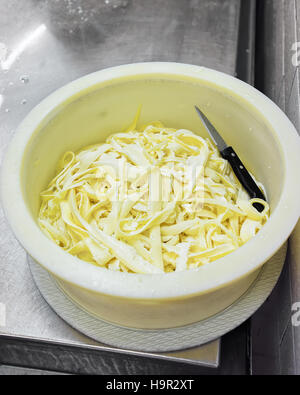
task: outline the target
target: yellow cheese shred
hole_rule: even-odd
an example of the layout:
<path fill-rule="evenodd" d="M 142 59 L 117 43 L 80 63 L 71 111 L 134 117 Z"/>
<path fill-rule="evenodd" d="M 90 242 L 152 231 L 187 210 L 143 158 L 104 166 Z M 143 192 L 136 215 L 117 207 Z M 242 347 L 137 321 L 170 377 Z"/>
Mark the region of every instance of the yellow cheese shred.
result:
<path fill-rule="evenodd" d="M 139 112 L 131 126 L 124 132 L 111 135 L 105 143 L 87 147 L 76 153 L 66 152 L 59 163 L 57 175 L 41 194 L 41 203 L 38 221 L 41 228 L 49 238 L 66 251 L 89 263 L 112 270 L 133 273 L 166 273 L 174 271 L 195 270 L 234 251 L 256 235 L 270 216 L 268 203 L 259 199 L 250 199 L 235 176 L 227 161 L 223 159 L 210 140 L 202 138 L 188 130 L 167 128 L 158 121 L 137 129 Z M 264 206 L 263 212 L 258 212 L 252 205 L 258 202 Z M 264 193 L 264 186 L 258 183 Z"/>

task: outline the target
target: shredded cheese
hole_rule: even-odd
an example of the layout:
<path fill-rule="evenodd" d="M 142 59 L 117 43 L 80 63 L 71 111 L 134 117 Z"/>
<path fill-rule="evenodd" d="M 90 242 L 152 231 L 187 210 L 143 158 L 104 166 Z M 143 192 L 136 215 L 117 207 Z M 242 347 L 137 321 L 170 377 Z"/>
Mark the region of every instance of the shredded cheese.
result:
<path fill-rule="evenodd" d="M 90 263 L 112 270 L 133 273 L 166 273 L 174 271 L 195 270 L 234 251 L 256 235 L 268 219 L 270 206 L 260 199 L 251 200 L 235 176 L 227 161 L 223 159 L 210 140 L 204 139 L 188 130 L 166 128 L 159 121 L 148 125 L 137 131 L 138 114 L 131 126 L 125 133 L 112 134 L 103 144 L 86 147 L 77 153 L 67 152 L 60 161 L 56 177 L 50 183 L 47 189 L 41 193 L 41 204 L 38 221 L 41 228 L 53 241 L 66 251 Z M 263 212 L 259 212 L 252 206 L 257 201 L 264 206 Z M 257 183 L 264 192 L 263 184 Z"/>

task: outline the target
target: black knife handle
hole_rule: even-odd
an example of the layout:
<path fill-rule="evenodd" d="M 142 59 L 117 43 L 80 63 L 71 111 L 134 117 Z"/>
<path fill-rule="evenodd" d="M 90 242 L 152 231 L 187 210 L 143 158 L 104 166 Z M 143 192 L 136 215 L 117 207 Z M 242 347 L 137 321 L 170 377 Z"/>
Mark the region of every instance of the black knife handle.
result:
<path fill-rule="evenodd" d="M 242 185 L 248 193 L 251 199 L 258 198 L 267 201 L 264 195 L 257 185 L 236 153 L 232 147 L 228 147 L 224 149 L 224 150 L 220 152 L 223 158 L 227 160 L 230 164 L 236 176 Z M 261 203 L 254 203 L 253 205 L 259 212 L 263 212 L 264 207 Z"/>

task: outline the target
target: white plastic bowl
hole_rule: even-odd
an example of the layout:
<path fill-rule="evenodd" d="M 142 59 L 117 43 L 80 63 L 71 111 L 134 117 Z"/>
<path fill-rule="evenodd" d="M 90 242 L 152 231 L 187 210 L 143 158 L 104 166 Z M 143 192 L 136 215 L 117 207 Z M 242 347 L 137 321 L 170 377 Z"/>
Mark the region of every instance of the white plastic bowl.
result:
<path fill-rule="evenodd" d="M 26 250 L 37 262 L 54 275 L 62 289 L 77 303 L 90 312 L 106 320 L 120 325 L 139 328 L 163 328 L 181 326 L 209 317 L 229 306 L 243 294 L 255 279 L 262 265 L 279 250 L 292 231 L 299 217 L 300 203 L 299 171 L 300 167 L 300 140 L 295 128 L 281 110 L 265 96 L 250 86 L 232 77 L 216 71 L 196 66 L 172 63 L 141 63 L 116 67 L 93 73 L 71 83 L 52 94 L 34 109 L 20 125 L 7 153 L 2 170 L 2 199 L 7 218 L 20 242 Z M 195 103 L 203 109 L 227 142 L 233 146 L 247 166 L 266 187 L 271 209 L 270 219 L 257 236 L 233 253 L 198 270 L 178 273 L 147 275 L 114 272 L 88 264 L 65 252 L 46 237 L 37 224 L 39 204 L 39 194 L 53 177 L 57 161 L 66 150 L 77 150 L 87 145 L 102 141 L 110 134 L 124 129 L 132 120 L 139 104 L 143 105 L 141 124 L 153 120 L 162 120 L 167 126 L 189 129 L 206 136 L 194 109 Z"/>

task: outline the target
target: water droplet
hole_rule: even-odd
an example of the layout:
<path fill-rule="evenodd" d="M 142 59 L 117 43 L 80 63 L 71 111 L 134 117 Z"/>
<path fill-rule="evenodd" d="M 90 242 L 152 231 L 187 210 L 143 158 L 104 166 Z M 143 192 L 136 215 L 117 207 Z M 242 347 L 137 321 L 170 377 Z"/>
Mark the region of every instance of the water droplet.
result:
<path fill-rule="evenodd" d="M 14 85 L 14 83 L 13 82 L 9 82 L 9 84 L 8 84 L 10 87 Z"/>
<path fill-rule="evenodd" d="M 8 109 L 7 107 L 5 110 L 5 113 L 9 113 L 10 111 L 9 107 Z"/>
<path fill-rule="evenodd" d="M 109 4 L 111 2 L 109 0 L 105 0 L 105 4 Z"/>
<path fill-rule="evenodd" d="M 22 105 L 26 105 L 27 104 L 27 100 L 25 99 L 24 98 L 21 102 Z"/>
<path fill-rule="evenodd" d="M 253 130 L 253 128 L 250 127 L 249 130 L 251 133 Z"/>
<path fill-rule="evenodd" d="M 20 81 L 25 84 L 27 84 L 29 81 L 29 77 L 26 75 L 24 75 L 20 77 Z"/>
<path fill-rule="evenodd" d="M 8 50 L 6 45 L 4 43 L 0 42 L 0 61 L 4 61 L 7 55 Z"/>

